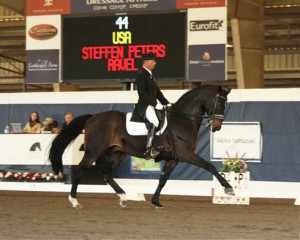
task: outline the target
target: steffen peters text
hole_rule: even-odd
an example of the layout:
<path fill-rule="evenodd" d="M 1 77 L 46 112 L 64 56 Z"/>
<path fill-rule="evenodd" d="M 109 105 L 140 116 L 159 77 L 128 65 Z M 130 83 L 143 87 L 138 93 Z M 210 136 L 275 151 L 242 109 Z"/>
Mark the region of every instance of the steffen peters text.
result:
<path fill-rule="evenodd" d="M 135 65 L 135 60 L 140 59 L 142 55 L 149 52 L 153 52 L 157 58 L 165 58 L 167 49 L 165 44 L 148 44 L 144 45 L 134 45 L 102 46 L 88 46 L 82 47 L 82 60 L 107 60 L 107 71 L 136 71 L 139 69 Z"/>

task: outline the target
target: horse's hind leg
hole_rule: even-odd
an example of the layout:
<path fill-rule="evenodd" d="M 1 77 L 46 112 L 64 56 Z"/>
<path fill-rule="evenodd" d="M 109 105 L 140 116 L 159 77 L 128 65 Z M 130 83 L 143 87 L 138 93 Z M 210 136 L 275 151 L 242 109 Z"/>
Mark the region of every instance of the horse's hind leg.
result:
<path fill-rule="evenodd" d="M 69 200 L 74 208 L 80 208 L 82 207 L 77 200 L 77 189 L 80 182 L 86 170 L 91 166 L 94 161 L 95 163 L 95 158 L 92 158 L 88 153 L 87 155 L 86 151 L 83 158 L 75 170 L 73 175 L 72 178 L 72 184 L 71 191 L 69 196 Z"/>
<path fill-rule="evenodd" d="M 77 190 L 79 183 L 83 176 L 85 171 L 79 165 L 78 167 L 75 171 L 73 175 L 72 182 L 72 184 L 71 191 L 68 198 L 74 208 L 80 208 L 82 207 L 77 200 Z"/>
<path fill-rule="evenodd" d="M 106 182 L 112 187 L 119 197 L 120 199 L 120 207 L 125 208 L 127 205 L 126 193 L 125 192 L 115 181 L 112 176 L 112 174 L 115 169 L 120 163 L 124 158 L 126 154 L 122 152 L 115 151 L 114 149 L 110 149 L 107 151 L 107 155 L 108 159 L 106 164 L 103 169 L 102 168 L 101 174 Z"/>

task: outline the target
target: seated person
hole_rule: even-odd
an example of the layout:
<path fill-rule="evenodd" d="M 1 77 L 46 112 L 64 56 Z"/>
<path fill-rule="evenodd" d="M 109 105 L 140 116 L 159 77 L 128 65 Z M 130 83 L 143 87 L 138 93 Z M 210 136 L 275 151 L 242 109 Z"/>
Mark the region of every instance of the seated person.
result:
<path fill-rule="evenodd" d="M 63 123 L 62 128 L 66 127 L 74 118 L 73 114 L 71 112 L 67 112 L 65 116 L 65 122 Z"/>
<path fill-rule="evenodd" d="M 50 117 L 48 117 L 44 120 L 43 125 L 44 125 L 41 130 L 42 133 L 57 133 L 59 130 L 57 126 L 58 126 L 58 125 L 57 121 Z"/>
<path fill-rule="evenodd" d="M 34 111 L 30 114 L 28 121 L 23 129 L 23 132 L 26 133 L 40 133 L 41 129 L 41 123 L 39 119 L 39 115 L 38 112 Z"/>
<path fill-rule="evenodd" d="M 67 112 L 65 116 L 65 121 L 60 128 L 58 127 L 55 133 L 60 133 L 62 129 L 63 129 L 68 126 L 71 121 L 73 121 L 74 117 L 72 113 L 71 112 Z"/>

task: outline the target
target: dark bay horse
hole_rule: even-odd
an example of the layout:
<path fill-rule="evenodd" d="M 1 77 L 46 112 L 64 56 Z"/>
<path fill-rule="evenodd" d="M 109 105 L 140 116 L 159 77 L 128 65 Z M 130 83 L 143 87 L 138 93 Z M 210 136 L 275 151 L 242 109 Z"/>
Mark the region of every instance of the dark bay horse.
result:
<path fill-rule="evenodd" d="M 113 170 L 117 167 L 127 154 L 141 158 L 143 158 L 146 144 L 146 136 L 132 136 L 127 133 L 126 126 L 126 113 L 118 111 L 108 111 L 92 115 L 83 115 L 76 118 L 70 123 L 68 127 L 62 130 L 53 141 L 50 150 L 49 158 L 53 169 L 56 174 L 63 173 L 62 155 L 66 147 L 85 129 L 84 145 L 85 151 L 84 156 L 79 165 L 78 170 L 72 180 L 72 186 L 69 199 L 72 204 L 76 208 L 80 206 L 76 198 L 78 184 L 82 178 L 86 169 L 90 167 L 97 159 L 104 155 L 108 157 L 101 173 L 106 182 L 114 189 L 120 199 L 120 207 L 126 207 L 126 196 L 124 190 L 116 183 L 112 177 Z M 205 169 L 213 174 L 224 188 L 225 192 L 230 195 L 235 195 L 232 187 L 218 172 L 214 165 L 194 153 L 197 139 L 197 134 L 200 128 L 204 115 L 208 118 L 211 131 L 217 131 L 221 129 L 229 91 L 221 87 L 213 86 L 200 86 L 185 93 L 171 108 L 168 113 L 168 125 L 166 131 L 161 135 L 155 137 L 154 144 L 156 140 L 165 147 L 161 153 L 155 160 L 164 160 L 165 164 L 159 180 L 159 184 L 152 198 L 152 203 L 158 208 L 162 208 L 159 198 L 161 191 L 178 162 L 186 162 Z"/>

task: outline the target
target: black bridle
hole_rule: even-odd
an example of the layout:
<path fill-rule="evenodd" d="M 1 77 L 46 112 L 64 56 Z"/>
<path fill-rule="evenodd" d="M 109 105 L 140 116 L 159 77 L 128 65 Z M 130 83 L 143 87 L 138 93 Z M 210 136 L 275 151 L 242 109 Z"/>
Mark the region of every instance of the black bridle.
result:
<path fill-rule="evenodd" d="M 217 119 L 224 120 L 224 115 L 214 113 L 216 112 L 217 105 L 220 98 L 226 101 L 225 102 L 224 104 L 226 108 L 227 101 L 228 100 L 224 97 L 217 94 L 214 98 L 213 102 L 210 107 L 209 111 L 203 115 L 198 115 L 186 113 L 179 112 L 175 112 L 171 110 L 166 110 L 167 112 L 176 114 L 180 115 L 184 115 L 186 119 L 191 121 L 199 123 L 201 120 L 201 123 L 203 119 L 207 119 L 207 124 L 205 124 L 206 126 L 210 125 L 213 120 L 213 119 Z"/>
<path fill-rule="evenodd" d="M 218 94 L 217 94 L 214 99 L 213 103 L 210 108 L 210 109 L 207 115 L 207 119 L 211 122 L 214 119 L 219 119 L 224 120 L 224 115 L 216 114 L 215 114 L 217 106 L 219 99 L 220 98 L 224 100 L 225 101 L 224 106 L 225 107 L 226 107 L 227 99 L 225 97 L 221 96 Z"/>

